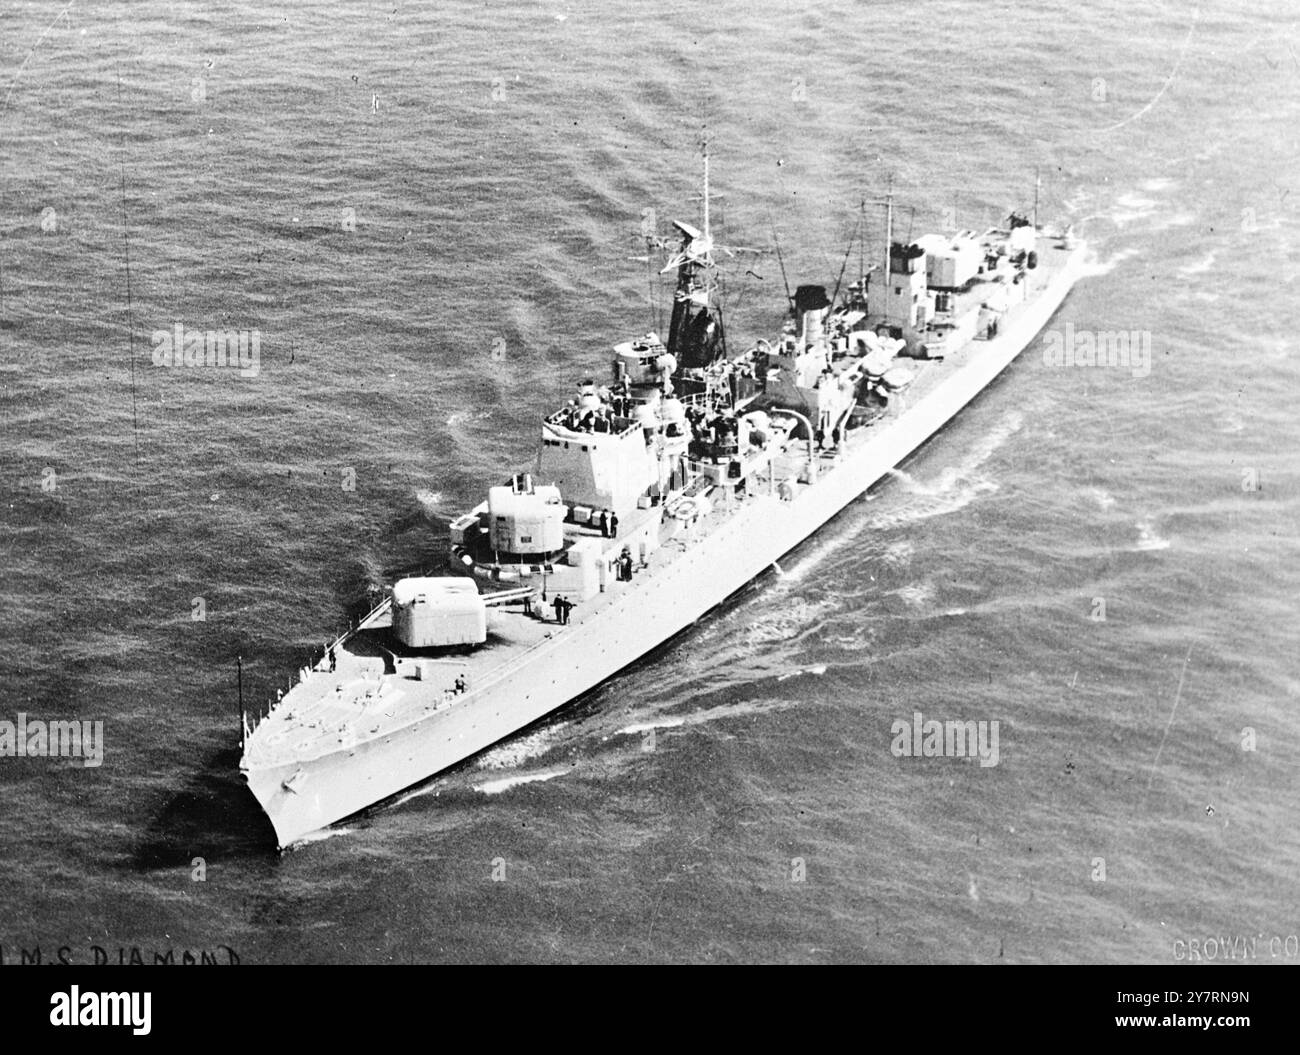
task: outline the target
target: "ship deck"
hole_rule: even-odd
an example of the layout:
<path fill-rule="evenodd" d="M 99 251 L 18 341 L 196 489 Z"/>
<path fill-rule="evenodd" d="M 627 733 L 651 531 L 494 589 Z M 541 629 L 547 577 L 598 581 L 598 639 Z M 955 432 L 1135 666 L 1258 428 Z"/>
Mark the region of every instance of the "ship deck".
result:
<path fill-rule="evenodd" d="M 361 740 L 383 736 L 441 708 L 455 707 L 465 699 L 456 688 L 459 677 L 470 695 L 533 649 L 594 619 L 646 577 L 653 577 L 748 503 L 767 501 L 780 480 L 796 478 L 806 460 L 803 440 L 794 442 L 738 494 L 725 484 L 713 488 L 713 509 L 690 526 L 663 516 L 659 544 L 640 559 L 630 583 L 611 577 L 597 595 L 574 604 L 568 625 L 559 624 L 548 601 L 528 615 L 520 602 L 490 608 L 487 643 L 465 652 L 408 649 L 392 635 L 389 602 L 384 602 L 334 645 L 335 669 L 323 658 L 272 711 L 247 741 L 244 767 L 279 766 L 296 760 L 304 762 Z M 972 357 L 983 338 L 977 337 L 936 360 L 899 360 L 915 373 L 904 400 L 917 402 Z M 1071 251 L 1045 237 L 1039 241 L 1039 268 L 1027 273 L 1025 299 L 1005 313 L 1009 323 L 1037 297 L 1071 257 Z M 818 475 L 831 471 L 839 460 L 871 439 L 874 421 L 850 431 L 839 449 L 819 451 Z M 662 511 L 637 510 L 620 523 L 619 538 L 609 539 L 604 551 L 608 559 L 618 555 L 626 537 Z M 601 537 L 598 528 L 566 524 L 568 537 Z"/>

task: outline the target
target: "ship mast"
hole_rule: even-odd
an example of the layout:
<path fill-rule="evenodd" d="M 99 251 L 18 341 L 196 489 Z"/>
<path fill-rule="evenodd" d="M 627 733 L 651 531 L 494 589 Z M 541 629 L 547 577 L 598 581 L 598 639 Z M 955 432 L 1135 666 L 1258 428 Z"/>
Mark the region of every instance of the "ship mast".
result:
<path fill-rule="evenodd" d="M 680 368 L 699 368 L 707 365 L 725 353 L 725 341 L 721 319 L 714 309 L 712 301 L 715 285 L 711 272 L 715 269 L 710 214 L 709 159 L 706 140 L 703 145 L 704 185 L 703 194 L 702 231 L 680 221 L 673 222 L 682 236 L 682 243 L 663 269 L 663 274 L 675 270 L 678 274 L 667 349 L 677 360 Z"/>
<path fill-rule="evenodd" d="M 888 288 L 892 278 L 893 197 L 892 188 L 893 178 L 891 174 L 888 181 L 886 198 L 874 201 L 870 204 L 884 206 L 886 210 L 885 283 Z M 865 270 L 862 276 L 865 280 Z"/>
<path fill-rule="evenodd" d="M 886 233 L 886 268 L 885 283 L 887 288 L 891 285 L 892 277 L 892 234 L 893 212 L 892 178 L 891 178 L 885 202 L 887 214 Z"/>
<path fill-rule="evenodd" d="M 703 153 L 703 231 L 705 239 L 711 249 L 710 212 L 709 165 L 709 160 L 707 140 L 704 140 L 702 147 Z"/>
<path fill-rule="evenodd" d="M 865 218 L 865 198 L 860 201 L 860 211 L 859 222 L 860 228 L 859 251 L 859 264 L 860 270 L 859 289 L 860 293 L 865 303 L 866 289 L 865 246 L 867 238 L 867 232 Z"/>

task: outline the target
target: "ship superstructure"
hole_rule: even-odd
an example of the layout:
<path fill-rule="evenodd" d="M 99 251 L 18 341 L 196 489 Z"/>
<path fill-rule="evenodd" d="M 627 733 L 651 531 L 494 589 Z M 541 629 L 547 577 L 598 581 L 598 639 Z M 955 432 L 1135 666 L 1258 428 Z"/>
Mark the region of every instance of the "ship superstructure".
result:
<path fill-rule="evenodd" d="M 566 404 L 542 417 L 535 464 L 488 489 L 484 502 L 452 521 L 447 573 L 404 579 L 350 632 L 337 640 L 254 730 L 247 732 L 241 768 L 284 845 L 408 788 L 508 736 L 576 698 L 694 622 L 780 558 L 905 458 L 1001 372 L 1052 316 L 1079 274 L 1083 248 L 1017 214 L 1000 226 L 898 242 L 892 238 L 893 198 L 885 201 L 887 239 L 881 260 L 841 291 L 810 283 L 794 289 L 777 332 L 732 355 L 716 305 L 714 246 L 708 222 L 707 158 L 704 224 L 675 224 L 681 241 L 665 269 L 677 275 L 668 340 L 652 332 L 614 345 L 609 376 L 583 378 Z"/>

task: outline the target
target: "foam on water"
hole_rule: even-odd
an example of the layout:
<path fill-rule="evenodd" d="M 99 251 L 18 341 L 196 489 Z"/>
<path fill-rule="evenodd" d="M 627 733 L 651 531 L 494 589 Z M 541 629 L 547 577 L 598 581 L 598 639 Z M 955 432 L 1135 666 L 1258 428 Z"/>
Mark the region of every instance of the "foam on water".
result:
<path fill-rule="evenodd" d="M 933 599 L 936 588 L 933 582 L 927 580 L 918 583 L 910 584 L 892 591 L 888 591 L 887 595 L 897 596 L 910 606 L 919 608 L 927 604 Z"/>
<path fill-rule="evenodd" d="M 799 706 L 801 701 L 781 698 L 742 701 L 720 705 L 695 712 L 657 717 L 648 717 L 620 728 L 612 735 L 635 735 L 655 729 L 702 726 L 718 721 L 758 716 Z"/>
<path fill-rule="evenodd" d="M 522 773 L 473 785 L 474 790 L 486 795 L 498 795 L 522 785 L 547 781 L 566 774 L 572 771 L 572 767 L 555 767 L 545 770 Z"/>
<path fill-rule="evenodd" d="M 476 768 L 483 770 L 517 768 L 527 761 L 545 754 L 554 746 L 556 740 L 560 738 L 569 725 L 566 720 L 547 725 L 527 735 L 514 737 L 487 750 L 478 760 Z"/>
<path fill-rule="evenodd" d="M 1139 251 L 1135 248 L 1128 248 L 1116 252 L 1104 260 L 1098 258 L 1091 249 L 1086 253 L 1082 267 L 1082 275 L 1087 278 L 1101 277 L 1109 274 L 1125 261 L 1138 255 Z"/>
<path fill-rule="evenodd" d="M 1072 216 L 1083 210 L 1093 198 L 1093 190 L 1080 184 L 1065 200 L 1062 206 L 1065 212 Z"/>
<path fill-rule="evenodd" d="M 926 483 L 904 470 L 894 469 L 889 472 L 904 485 L 908 497 L 900 504 L 873 509 L 869 522 L 871 530 L 893 530 L 909 524 L 958 511 L 982 495 L 998 492 L 1000 486 L 990 474 L 981 471 L 985 465 L 1002 446 L 1022 428 L 1023 418 L 1019 411 L 1012 411 L 1004 416 L 989 432 L 970 447 L 956 464 L 943 469 L 934 483 Z"/>
<path fill-rule="evenodd" d="M 964 508 L 981 495 L 996 492 L 999 488 L 993 480 L 971 480 L 964 485 L 947 491 L 937 490 L 918 491 L 906 507 L 874 512 L 871 519 L 871 526 L 876 530 L 895 530 L 930 518 L 951 514 Z"/>
<path fill-rule="evenodd" d="M 655 729 L 680 727 L 686 724 L 686 718 L 678 716 L 672 716 L 659 719 L 648 720 L 634 723 L 616 730 L 613 735 L 635 735 Z"/>
<path fill-rule="evenodd" d="M 1115 503 L 1115 499 L 1104 488 L 1094 487 L 1088 489 L 1087 494 L 1097 505 L 1101 510 L 1107 510 L 1113 507 Z"/>
<path fill-rule="evenodd" d="M 303 847 L 333 839 L 346 837 L 355 834 L 355 829 L 335 826 L 330 828 L 307 834 L 294 841 L 286 849 L 291 851 Z"/>
<path fill-rule="evenodd" d="M 457 429 L 471 422 L 484 421 L 491 417 L 493 411 L 486 409 L 477 411 L 467 409 L 454 412 L 446 418 L 445 423 L 448 428 Z"/>
<path fill-rule="evenodd" d="M 875 635 L 871 628 L 866 626 L 859 626 L 854 628 L 852 633 L 829 635 L 823 639 L 828 644 L 841 651 L 851 653 L 863 652 L 873 648 L 876 643 Z"/>
<path fill-rule="evenodd" d="M 915 550 L 915 543 L 909 539 L 900 539 L 890 542 L 881 556 L 881 562 L 888 567 L 897 567 L 907 564 L 912 560 Z"/>
<path fill-rule="evenodd" d="M 441 781 L 432 781 L 423 786 L 403 794 L 394 799 L 392 803 L 393 806 L 401 806 L 411 801 L 425 797 L 432 794 L 436 796 L 441 794 L 443 786 Z"/>
<path fill-rule="evenodd" d="M 837 601 L 830 598 L 812 601 L 796 597 L 792 599 L 777 599 L 771 602 L 771 609 L 751 618 L 741 632 L 741 636 L 751 651 L 775 643 L 793 641 L 818 625 L 837 607 Z"/>
<path fill-rule="evenodd" d="M 1133 548 L 1137 551 L 1155 551 L 1167 549 L 1170 545 L 1170 541 L 1161 537 L 1156 531 L 1151 518 L 1146 518 L 1137 523 L 1138 540 Z"/>
<path fill-rule="evenodd" d="M 778 596 L 795 589 L 814 571 L 828 559 L 843 551 L 844 547 L 853 542 L 869 527 L 861 519 L 842 519 L 832 528 L 823 528 L 811 543 L 811 550 L 803 555 L 793 567 L 774 566 L 779 578 L 768 593 Z"/>
<path fill-rule="evenodd" d="M 807 675 L 820 676 L 824 674 L 827 668 L 825 664 L 820 664 L 797 670 L 787 672 L 777 676 L 777 682 L 782 682 L 803 675 Z"/>
<path fill-rule="evenodd" d="M 1153 215 L 1160 205 L 1157 201 L 1139 194 L 1131 192 L 1123 195 L 1118 199 L 1110 214 L 1112 221 L 1120 228 Z"/>

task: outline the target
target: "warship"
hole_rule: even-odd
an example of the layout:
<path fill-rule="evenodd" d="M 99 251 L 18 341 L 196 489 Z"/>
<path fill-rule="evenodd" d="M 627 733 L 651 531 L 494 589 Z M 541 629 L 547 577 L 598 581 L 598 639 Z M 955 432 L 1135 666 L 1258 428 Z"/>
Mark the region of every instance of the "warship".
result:
<path fill-rule="evenodd" d="M 789 289 L 783 317 L 739 355 L 728 349 L 718 298 L 718 264 L 710 226 L 707 149 L 701 227 L 677 221 L 665 274 L 675 273 L 676 285 L 667 339 L 653 332 L 614 345 L 609 376 L 582 379 L 568 403 L 542 416 L 535 462 L 486 489 L 485 501 L 451 521 L 449 551 L 439 571 L 393 582 L 380 603 L 333 642 L 254 726 L 241 711 L 241 773 L 272 824 L 280 849 L 420 783 L 560 709 L 687 628 L 776 563 L 905 459 L 996 378 L 1042 329 L 1081 275 L 1084 249 L 1069 230 L 1040 227 L 1036 207 L 993 226 L 895 241 L 893 194 L 882 200 L 885 234 L 880 257 L 845 287 L 805 284 Z"/>

